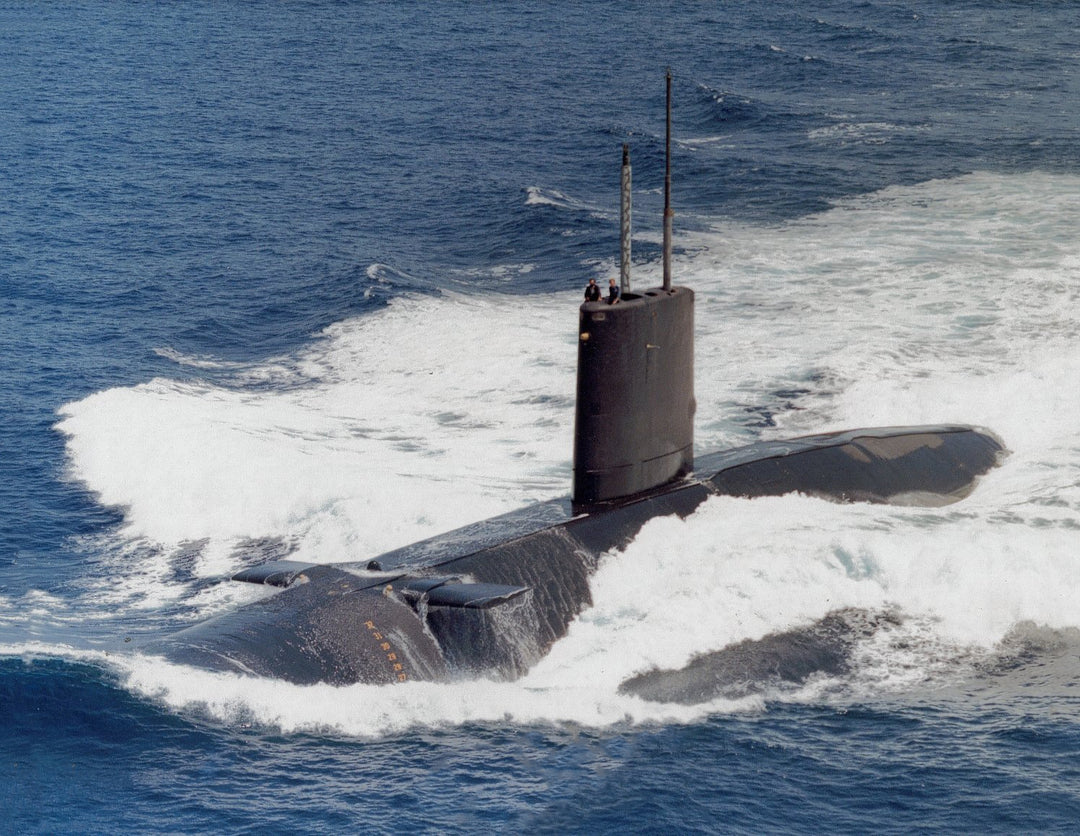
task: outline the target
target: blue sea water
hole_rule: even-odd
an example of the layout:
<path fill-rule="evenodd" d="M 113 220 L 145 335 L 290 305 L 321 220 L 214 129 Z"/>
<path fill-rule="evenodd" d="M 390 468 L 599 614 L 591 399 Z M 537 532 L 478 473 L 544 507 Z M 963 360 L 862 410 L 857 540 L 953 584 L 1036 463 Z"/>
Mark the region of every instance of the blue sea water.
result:
<path fill-rule="evenodd" d="M 6 3 L 0 6 L 0 702 L 0 794 L 3 832 L 173 832 L 618 831 L 749 832 L 1076 831 L 1080 814 L 1080 397 L 1073 393 L 1080 359 L 1080 13 L 1072 2 L 623 3 Z M 568 489 L 575 310 L 585 279 L 610 275 L 618 249 L 618 159 L 624 141 L 634 157 L 636 282 L 657 278 L 663 163 L 663 73 L 674 72 L 676 270 L 698 293 L 698 443 L 702 450 L 841 426 L 959 421 L 989 425 L 1013 451 L 1008 462 L 952 510 L 838 508 L 807 499 L 714 502 L 684 523 L 649 528 L 596 576 L 593 608 L 524 682 L 388 689 L 306 689 L 167 667 L 136 652 L 141 643 L 249 599 L 224 579 L 284 542 L 306 559 L 353 560 Z M 838 606 L 896 609 L 904 626 L 862 647 L 848 675 L 734 704 L 650 708 L 614 694 L 621 676 L 810 621 Z"/>

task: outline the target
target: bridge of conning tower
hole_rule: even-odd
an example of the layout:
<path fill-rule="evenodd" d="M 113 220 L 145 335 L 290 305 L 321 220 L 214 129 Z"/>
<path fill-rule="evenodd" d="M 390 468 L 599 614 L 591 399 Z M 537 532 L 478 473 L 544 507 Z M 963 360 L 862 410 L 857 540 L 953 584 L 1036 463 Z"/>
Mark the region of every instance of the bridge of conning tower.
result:
<path fill-rule="evenodd" d="M 685 476 L 693 470 L 693 419 L 696 406 L 693 385 L 693 291 L 684 287 L 669 287 L 628 294 L 616 305 L 587 301 L 580 307 L 577 394 L 575 425 L 573 502 L 580 508 L 632 496 Z"/>

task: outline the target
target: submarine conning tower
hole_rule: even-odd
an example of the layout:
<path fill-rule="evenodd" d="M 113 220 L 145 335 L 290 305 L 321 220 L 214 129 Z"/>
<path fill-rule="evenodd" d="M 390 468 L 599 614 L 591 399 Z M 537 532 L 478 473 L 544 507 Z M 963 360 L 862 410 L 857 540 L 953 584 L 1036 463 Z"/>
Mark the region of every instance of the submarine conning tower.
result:
<path fill-rule="evenodd" d="M 693 383 L 693 290 L 671 286 L 671 71 L 667 71 L 665 191 L 663 226 L 663 286 L 638 293 L 629 292 L 630 258 L 630 167 L 628 146 L 624 145 L 621 184 L 621 298 L 614 304 L 587 301 L 580 307 L 574 450 L 573 504 L 579 509 L 634 496 L 683 477 L 693 471 L 693 421 L 696 406 Z"/>
<path fill-rule="evenodd" d="M 574 451 L 573 503 L 585 507 L 637 494 L 679 478 L 693 471 L 693 423 L 695 407 L 693 380 L 693 291 L 684 287 L 658 288 L 624 296 L 619 303 L 587 302 L 580 307 Z"/>

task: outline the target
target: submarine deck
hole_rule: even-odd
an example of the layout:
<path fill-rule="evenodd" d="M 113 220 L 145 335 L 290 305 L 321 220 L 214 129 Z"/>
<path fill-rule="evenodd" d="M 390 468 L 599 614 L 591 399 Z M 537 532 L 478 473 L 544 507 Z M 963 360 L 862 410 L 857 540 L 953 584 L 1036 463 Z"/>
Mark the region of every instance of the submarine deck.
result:
<path fill-rule="evenodd" d="M 479 551 L 562 524 L 587 530 L 586 520 L 596 512 L 623 509 L 634 518 L 633 506 L 662 498 L 673 507 L 667 512 L 687 516 L 710 494 L 753 497 L 798 492 L 840 501 L 861 501 L 936 506 L 959 500 L 971 492 L 976 478 L 997 464 L 1006 449 L 992 433 L 960 425 L 929 425 L 848 430 L 779 441 L 766 441 L 700 456 L 693 475 L 636 495 L 579 509 L 567 498 L 552 499 L 482 521 L 386 553 L 363 563 L 338 565 L 371 571 L 392 572 L 433 567 Z M 657 516 L 657 510 L 651 506 L 645 517 Z M 626 538 L 632 537 L 640 525 L 635 525 Z"/>

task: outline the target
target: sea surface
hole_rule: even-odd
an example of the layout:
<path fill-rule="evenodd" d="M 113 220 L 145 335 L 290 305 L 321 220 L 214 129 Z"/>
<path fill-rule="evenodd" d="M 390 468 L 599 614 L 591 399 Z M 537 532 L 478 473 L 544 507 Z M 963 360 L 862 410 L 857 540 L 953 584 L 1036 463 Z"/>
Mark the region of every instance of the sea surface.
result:
<path fill-rule="evenodd" d="M 767 833 L 1077 832 L 1080 814 L 1080 4 L 997 0 L 777 2 L 57 2 L 0 3 L 0 833 L 659 832 Z M 1011 453 L 964 501 L 940 509 L 830 504 L 814 498 L 711 499 L 687 520 L 656 519 L 623 551 L 605 555 L 587 608 L 537 668 L 518 681 L 313 688 L 184 668 L 140 652 L 147 642 L 266 593 L 227 577 L 280 553 L 315 562 L 353 561 L 569 490 L 577 311 L 585 281 L 616 275 L 620 146 L 629 142 L 634 168 L 634 287 L 659 283 L 666 68 L 673 75 L 674 280 L 696 290 L 698 451 L 858 426 L 959 422 L 990 428 Z M 837 609 L 884 618 L 884 626 L 857 641 L 845 670 L 696 705 L 652 703 L 617 692 L 625 678 L 772 633 L 805 629 Z"/>

